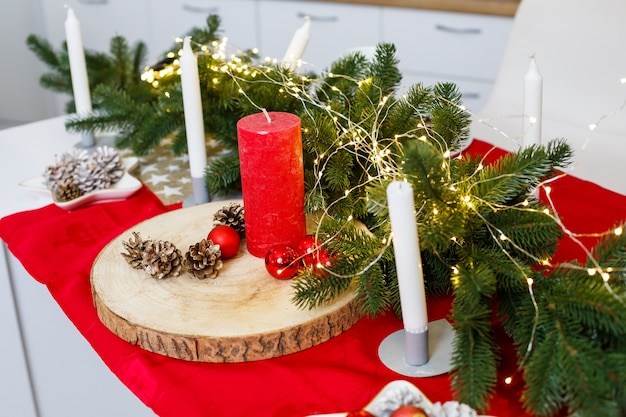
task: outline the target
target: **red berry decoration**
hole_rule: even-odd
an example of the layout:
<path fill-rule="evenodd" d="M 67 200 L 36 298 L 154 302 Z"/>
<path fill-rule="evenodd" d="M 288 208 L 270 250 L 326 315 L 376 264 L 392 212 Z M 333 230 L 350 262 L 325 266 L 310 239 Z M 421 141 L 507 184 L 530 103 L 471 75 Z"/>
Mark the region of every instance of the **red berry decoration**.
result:
<path fill-rule="evenodd" d="M 265 266 L 270 275 L 276 278 L 285 280 L 294 277 L 298 271 L 300 262 L 299 263 L 298 254 L 293 247 L 283 244 L 278 244 L 269 249 L 265 257 Z"/>
<path fill-rule="evenodd" d="M 389 417 L 428 417 L 425 411 L 421 408 L 414 405 L 410 405 L 402 405 L 392 412 Z"/>
<path fill-rule="evenodd" d="M 375 417 L 374 414 L 371 413 L 365 410 L 358 410 L 356 411 L 352 411 L 348 413 L 347 413 L 346 417 Z"/>
<path fill-rule="evenodd" d="M 211 230 L 207 236 L 207 240 L 211 240 L 214 244 L 219 244 L 220 246 L 222 259 L 228 259 L 236 256 L 239 250 L 241 239 L 236 230 L 229 226 L 223 225 L 218 225 Z"/>

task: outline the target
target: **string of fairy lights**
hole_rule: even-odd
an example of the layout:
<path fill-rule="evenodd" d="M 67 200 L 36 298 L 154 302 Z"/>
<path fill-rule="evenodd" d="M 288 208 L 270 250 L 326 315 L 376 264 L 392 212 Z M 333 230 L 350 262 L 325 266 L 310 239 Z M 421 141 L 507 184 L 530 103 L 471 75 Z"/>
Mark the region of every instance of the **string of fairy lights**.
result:
<path fill-rule="evenodd" d="M 239 87 L 238 92 L 260 110 L 264 110 L 249 97 L 240 83 L 267 82 L 280 84 L 280 92 L 301 101 L 305 112 L 314 107 L 326 111 L 334 122 L 337 133 L 334 145 L 315 157 L 313 169 L 316 180 L 315 187 L 320 187 L 331 157 L 341 150 L 357 155 L 368 155 L 367 166 L 362 166 L 364 172 L 369 173 L 362 183 L 345 190 L 343 198 L 350 196 L 354 191 L 374 182 L 402 178 L 402 155 L 398 155 L 392 150 L 399 141 L 406 138 L 428 141 L 441 151 L 443 158 L 442 167 L 446 173 L 448 184 L 452 179 L 450 164 L 452 158 L 463 158 L 463 152 L 453 153 L 440 138 L 433 136 L 431 129 L 425 129 L 425 120 L 412 130 L 396 136 L 391 142 L 379 142 L 377 127 L 386 119 L 388 111 L 406 97 L 384 96 L 379 103 L 371 103 L 374 110 L 371 115 L 374 123 L 354 122 L 338 111 L 333 110 L 332 105 L 321 102 L 310 95 L 304 85 L 322 82 L 300 74 L 291 79 L 286 73 L 275 71 L 277 59 L 265 58 L 264 63 L 257 66 L 244 62 L 235 54 L 228 55 L 228 45 L 226 37 L 209 45 L 195 44 L 199 54 L 210 54 L 214 59 L 212 70 L 229 75 Z M 450 183 L 449 188 L 461 205 L 481 218 L 494 242 L 515 265 L 526 280 L 529 295 L 535 310 L 533 327 L 524 362 L 532 350 L 539 317 L 539 306 L 535 297 L 533 278 L 527 274 L 526 270 L 507 249 L 504 243 L 544 266 L 553 266 L 549 259 L 540 259 L 525 250 L 499 228 L 488 221 L 477 209 L 477 205 L 487 205 L 493 210 L 538 210 L 530 206 L 530 199 L 512 206 L 496 205 L 476 197 L 461 183 Z M 537 188 L 543 190 L 550 207 L 539 211 L 554 221 L 566 235 L 582 249 L 593 267 L 586 267 L 569 263 L 560 264 L 561 267 L 587 271 L 589 277 L 600 277 L 606 290 L 624 305 L 626 300 L 614 292 L 610 285 L 612 274 L 626 272 L 626 268 L 604 267 L 594 258 L 591 250 L 584 245 L 580 238 L 587 237 L 603 238 L 611 235 L 620 236 L 624 231 L 621 225 L 604 232 L 580 234 L 569 229 L 561 220 L 551 195 L 553 182 L 566 174 L 562 174 L 540 183 Z M 159 68 L 148 68 L 142 76 L 142 80 L 158 88 L 160 79 L 181 72 L 177 56 L 181 55 L 182 49 L 177 53 L 173 52 L 168 55 L 166 64 Z M 477 122 L 483 124 L 509 140 L 514 140 L 508 133 L 491 124 L 491 119 L 479 118 L 461 105 L 460 110 L 468 113 Z M 623 111 L 626 106 L 626 100 L 618 110 L 601 116 L 596 122 L 589 125 L 589 134 L 583 149 L 589 141 L 594 132 L 603 121 Z M 360 273 L 375 265 L 392 242 L 392 235 L 382 238 L 379 254 Z M 341 77 L 358 85 L 372 81 L 368 79 L 358 80 L 342 75 L 325 72 L 328 78 Z M 460 271 L 458 265 L 450 265 L 452 285 L 458 285 Z M 479 174 L 484 169 L 489 151 L 466 181 Z M 345 277 L 319 265 L 325 272 L 340 277 Z M 452 235 L 453 244 L 463 245 L 462 240 Z M 432 207 L 432 217 L 436 218 L 439 212 L 437 207 Z M 335 94 L 345 94 L 336 87 L 329 86 Z M 427 209 L 425 201 L 416 211 Z M 322 216 L 328 215 L 330 207 L 326 207 Z M 297 67 L 304 66 L 304 61 L 298 60 Z M 347 225 L 354 219 L 350 216 L 345 220 Z M 360 157 L 355 159 L 360 163 L 365 164 Z M 321 246 L 334 238 L 330 236 Z M 514 115 L 509 117 L 519 118 L 524 116 Z M 620 80 L 626 85 L 626 77 Z M 218 83 L 219 79 L 214 79 L 212 83 Z M 537 198 L 536 194 L 528 198 Z M 512 382 L 509 376 L 507 384 Z M 339 199 L 329 204 L 338 203 Z M 375 126 L 368 130 L 367 126 Z"/>

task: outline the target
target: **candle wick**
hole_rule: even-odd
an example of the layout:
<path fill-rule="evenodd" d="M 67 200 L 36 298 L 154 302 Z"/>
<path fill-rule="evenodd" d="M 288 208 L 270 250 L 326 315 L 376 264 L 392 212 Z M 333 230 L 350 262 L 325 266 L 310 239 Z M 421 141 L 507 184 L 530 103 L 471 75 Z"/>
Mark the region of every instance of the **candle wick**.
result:
<path fill-rule="evenodd" d="M 272 120 L 269 114 L 265 108 L 263 108 L 262 111 L 265 116 L 268 123 L 272 123 Z"/>

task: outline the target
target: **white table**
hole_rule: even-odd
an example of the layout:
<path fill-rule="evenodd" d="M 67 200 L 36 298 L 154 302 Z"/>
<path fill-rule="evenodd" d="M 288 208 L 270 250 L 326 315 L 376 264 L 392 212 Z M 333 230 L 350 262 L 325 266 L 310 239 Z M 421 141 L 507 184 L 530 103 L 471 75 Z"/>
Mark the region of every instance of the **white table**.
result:
<path fill-rule="evenodd" d="M 147 417 L 156 415 L 135 397 L 109 370 L 64 314 L 44 286 L 35 281 L 2 244 L 4 254 L 0 258 L 0 397 L 0 416 L 23 417 Z M 63 116 L 0 131 L 0 190 L 1 196 L 0 217 L 16 212 L 40 207 L 52 203 L 51 198 L 20 187 L 19 181 L 41 175 L 46 166 L 54 163 L 54 156 L 68 150 L 79 142 L 79 137 L 66 133 Z"/>

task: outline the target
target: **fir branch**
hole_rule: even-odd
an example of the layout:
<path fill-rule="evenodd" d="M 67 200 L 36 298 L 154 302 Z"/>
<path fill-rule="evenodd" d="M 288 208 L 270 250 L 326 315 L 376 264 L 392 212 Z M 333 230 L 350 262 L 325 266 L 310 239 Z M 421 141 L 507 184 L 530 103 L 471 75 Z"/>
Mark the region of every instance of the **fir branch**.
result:
<path fill-rule="evenodd" d="M 32 51 L 37 57 L 41 61 L 53 69 L 57 69 L 61 67 L 61 64 L 59 60 L 58 56 L 53 47 L 49 41 L 43 38 L 33 34 L 32 34 L 27 37 L 26 42 L 28 49 Z"/>
<path fill-rule="evenodd" d="M 240 165 L 238 156 L 232 153 L 230 153 L 220 158 L 209 162 L 207 169 L 206 182 L 210 194 L 217 196 L 233 194 L 241 191 Z"/>
<path fill-rule="evenodd" d="M 460 401 L 478 410 L 485 410 L 489 399 L 495 388 L 497 377 L 497 354 L 498 348 L 495 343 L 490 324 L 491 309 L 488 301 L 472 302 L 467 296 L 462 299 L 456 298 L 452 310 L 452 317 L 455 323 L 456 331 L 452 360 L 454 371 L 452 382 L 452 387 Z"/>
<path fill-rule="evenodd" d="M 561 390 L 558 374 L 558 358 L 555 354 L 558 346 L 558 340 L 555 333 L 547 333 L 545 340 L 535 348 L 532 358 L 526 365 L 524 371 L 525 379 L 527 388 L 524 393 L 524 402 L 527 408 L 532 409 L 535 414 L 539 416 L 548 416 L 556 414 L 561 408 L 560 394 Z"/>

